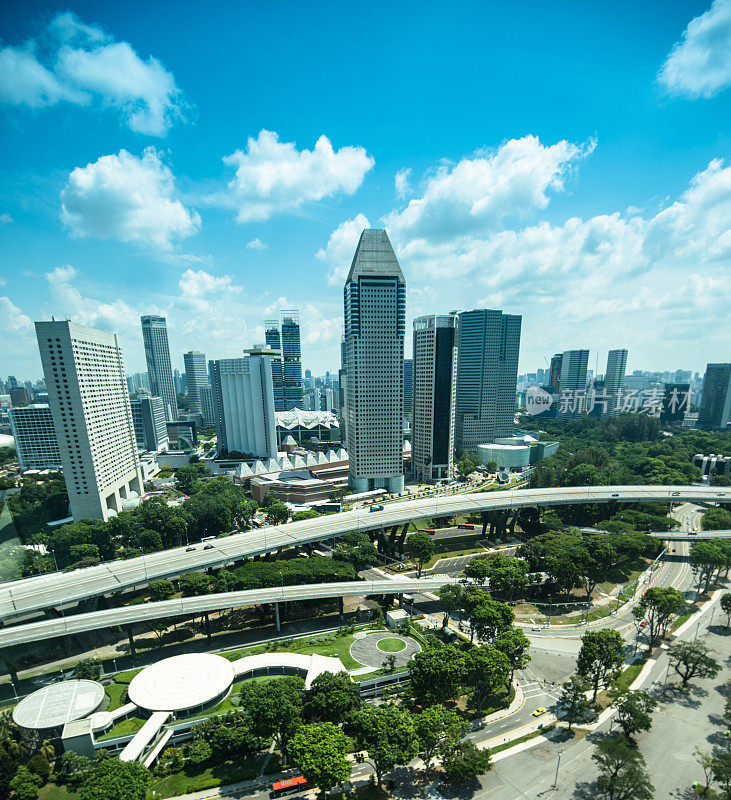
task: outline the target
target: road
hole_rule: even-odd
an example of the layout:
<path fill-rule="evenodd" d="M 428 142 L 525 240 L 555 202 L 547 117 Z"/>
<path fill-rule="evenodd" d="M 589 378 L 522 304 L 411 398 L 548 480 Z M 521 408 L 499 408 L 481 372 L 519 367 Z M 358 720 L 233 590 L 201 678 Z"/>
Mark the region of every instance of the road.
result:
<path fill-rule="evenodd" d="M 0 619 L 6 619 L 50 607 L 67 604 L 144 584 L 155 578 L 169 577 L 204 568 L 222 566 L 238 560 L 290 547 L 339 537 L 351 530 L 387 529 L 423 518 L 500 509 L 591 502 L 683 501 L 731 502 L 731 488 L 687 486 L 649 486 L 574 487 L 551 489 L 531 489 L 439 496 L 433 498 L 389 503 L 384 510 L 376 513 L 358 510 L 235 534 L 204 545 L 176 548 L 131 559 L 115 561 L 67 573 L 52 573 L 0 585 Z"/>
<path fill-rule="evenodd" d="M 0 628 L 0 647 L 43 640 L 57 636 L 77 633 L 109 627 L 186 615 L 195 615 L 210 611 L 280 602 L 378 594 L 392 594 L 417 591 L 434 593 L 446 583 L 458 582 L 456 578 L 438 576 L 418 579 L 403 577 L 387 579 L 290 586 L 222 593 L 128 606 L 60 617 L 29 623 Z"/>

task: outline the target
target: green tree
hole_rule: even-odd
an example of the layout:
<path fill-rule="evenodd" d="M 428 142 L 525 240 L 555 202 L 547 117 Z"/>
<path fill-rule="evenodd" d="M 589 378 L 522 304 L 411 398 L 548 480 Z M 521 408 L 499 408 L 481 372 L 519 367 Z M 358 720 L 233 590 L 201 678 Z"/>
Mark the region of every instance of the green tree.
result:
<path fill-rule="evenodd" d="M 179 468 L 175 473 L 175 480 L 176 488 L 184 494 L 189 495 L 193 494 L 200 479 L 209 474 L 205 466 L 199 463 L 193 464 Z"/>
<path fill-rule="evenodd" d="M 669 645 L 668 652 L 671 667 L 681 677 L 682 685 L 686 686 L 694 677 L 703 678 L 715 678 L 722 666 L 711 654 L 711 649 L 703 642 L 697 639 L 690 641 L 682 641 Z"/>
<path fill-rule="evenodd" d="M 441 705 L 433 705 L 414 717 L 415 728 L 419 744 L 419 754 L 425 764 L 427 777 L 429 775 L 432 759 L 436 757 L 443 757 L 454 748 L 467 730 L 467 722 L 457 714 Z"/>
<path fill-rule="evenodd" d="M 511 599 L 521 592 L 527 586 L 528 565 L 525 560 L 499 554 L 487 560 L 487 577 L 491 594 Z"/>
<path fill-rule="evenodd" d="M 342 730 L 330 722 L 323 722 L 300 726 L 289 742 L 289 753 L 292 763 L 299 768 L 309 783 L 317 787 L 324 797 L 330 789 L 348 779 L 351 773 L 351 764 L 346 757 L 348 739 Z"/>
<path fill-rule="evenodd" d="M 483 646 L 475 647 L 468 651 L 466 661 L 467 672 L 466 676 L 467 684 L 473 689 L 472 698 L 476 711 L 481 714 L 487 699 L 502 686 L 506 685 L 507 677 L 510 673 L 510 666 L 507 656 L 496 647 Z"/>
<path fill-rule="evenodd" d="M 585 719 L 591 707 L 591 705 L 586 697 L 586 693 L 590 687 L 590 685 L 586 678 L 580 675 L 572 675 L 568 680 L 563 683 L 559 697 L 559 705 L 563 711 L 563 719 L 568 722 L 568 729 L 570 732 L 574 723 Z"/>
<path fill-rule="evenodd" d="M 724 553 L 715 541 L 711 540 L 699 542 L 692 547 L 689 558 L 691 568 L 699 583 L 703 583 L 704 592 L 708 590 L 710 582 L 717 571 L 719 571 L 725 567 L 726 563 L 726 557 Z"/>
<path fill-rule="evenodd" d="M 208 593 L 211 579 L 210 576 L 202 572 L 190 572 L 181 576 L 178 582 L 181 593 L 184 597 L 200 596 Z"/>
<path fill-rule="evenodd" d="M 173 596 L 175 589 L 171 581 L 164 579 L 151 581 L 148 587 L 151 601 L 164 601 L 169 599 Z"/>
<path fill-rule="evenodd" d="M 264 684 L 248 682 L 243 687 L 241 693 L 241 705 L 249 715 L 254 731 L 262 735 L 272 737 L 285 760 L 288 756 L 288 741 L 302 723 L 302 712 L 304 700 L 304 679 L 287 676 L 273 680 Z"/>
<path fill-rule="evenodd" d="M 304 697 L 304 713 L 309 719 L 339 723 L 360 707 L 361 703 L 359 686 L 350 678 L 346 672 L 340 672 L 336 674 L 325 672 L 317 676 L 312 682 Z"/>
<path fill-rule="evenodd" d="M 278 524 L 287 522 L 289 518 L 290 514 L 289 508 L 282 501 L 277 501 L 268 506 L 266 510 L 266 519 L 271 524 Z"/>
<path fill-rule="evenodd" d="M 474 623 L 476 610 L 491 599 L 489 593 L 479 586 L 469 585 L 462 590 L 460 597 L 460 608 L 467 618 L 470 624 L 470 641 L 474 641 L 475 628 Z"/>
<path fill-rule="evenodd" d="M 439 598 L 439 607 L 444 613 L 442 627 L 447 627 L 451 614 L 455 611 L 460 608 L 460 603 L 462 591 L 462 587 L 457 584 L 447 584 L 439 589 L 437 593 Z"/>
<path fill-rule="evenodd" d="M 378 788 L 382 785 L 383 775 L 398 765 L 407 764 L 418 752 L 419 745 L 412 716 L 406 709 L 391 704 L 384 706 L 365 705 L 354 713 L 347 729 L 351 734 L 359 752 L 355 758 L 361 762 L 369 760 L 375 770 Z M 368 752 L 366 758 L 362 751 Z"/>
<path fill-rule="evenodd" d="M 726 627 L 729 628 L 731 625 L 731 593 L 726 592 L 722 595 L 720 600 L 720 604 L 723 611 L 727 616 L 727 623 Z"/>
<path fill-rule="evenodd" d="M 435 554 L 435 545 L 433 540 L 427 533 L 421 532 L 417 532 L 408 536 L 406 543 L 406 551 L 408 556 L 417 562 L 417 577 L 421 577 L 423 566 Z"/>
<path fill-rule="evenodd" d="M 597 787 L 608 800 L 652 800 L 654 793 L 652 785 L 646 772 L 644 759 L 637 749 L 631 746 L 623 736 L 600 740 L 592 757 L 597 762 L 600 772 L 597 782 Z"/>
<path fill-rule="evenodd" d="M 438 703 L 442 703 L 455 697 L 466 676 L 466 666 L 464 653 L 451 645 L 444 647 L 436 647 L 420 651 L 409 662 L 409 670 L 411 678 L 411 690 L 416 701 L 421 705 L 426 706 Z"/>
<path fill-rule="evenodd" d="M 448 777 L 455 781 L 465 783 L 473 780 L 480 775 L 486 774 L 492 768 L 492 764 L 489 750 L 478 749 L 471 740 L 463 740 L 448 752 L 443 759 L 443 767 Z"/>
<path fill-rule="evenodd" d="M 186 752 L 187 758 L 192 764 L 199 765 L 208 761 L 212 755 L 212 749 L 209 743 L 203 739 L 194 739 L 187 745 Z"/>
<path fill-rule="evenodd" d="M 510 628 L 514 621 L 514 614 L 510 607 L 499 601 L 490 598 L 481 603 L 473 612 L 470 620 L 472 627 L 480 640 L 484 642 L 492 642 L 502 633 Z"/>
<path fill-rule="evenodd" d="M 672 618 L 683 611 L 686 606 L 684 594 L 675 589 L 668 587 L 654 587 L 647 590 L 637 604 L 633 607 L 632 612 L 635 619 L 639 620 L 646 619 L 647 623 L 646 629 L 650 648 L 665 634 Z"/>
<path fill-rule="evenodd" d="M 98 681 L 102 675 L 102 663 L 97 659 L 93 659 L 89 658 L 78 661 L 74 669 L 75 677 L 78 679 L 84 679 Z"/>
<path fill-rule="evenodd" d="M 378 563 L 378 551 L 366 533 L 357 531 L 353 531 L 345 535 L 341 543 L 335 549 L 333 553 L 333 558 L 337 560 L 350 562 L 354 565 L 355 569 L 359 571 L 369 566 L 372 566 Z"/>
<path fill-rule="evenodd" d="M 43 783 L 43 779 L 25 766 L 20 766 L 9 783 L 9 787 L 13 792 L 13 798 L 17 798 L 17 800 L 35 800 L 38 796 L 38 789 Z"/>
<path fill-rule="evenodd" d="M 731 511 L 721 507 L 711 508 L 704 512 L 701 522 L 701 527 L 703 531 L 722 530 L 727 530 L 731 529 Z"/>
<path fill-rule="evenodd" d="M 529 653 L 530 641 L 522 630 L 514 626 L 511 626 L 507 629 L 502 631 L 493 642 L 493 646 L 505 654 L 508 659 L 510 670 L 507 681 L 508 689 L 512 683 L 515 671 L 519 669 L 525 669 L 530 662 L 531 658 Z"/>
<path fill-rule="evenodd" d="M 621 671 L 624 661 L 624 642 L 618 631 L 606 629 L 594 631 L 588 631 L 581 636 L 582 643 L 577 661 L 577 673 L 589 679 L 593 687 L 593 699 L 595 702 L 600 682 L 614 679 Z"/>
<path fill-rule="evenodd" d="M 473 558 L 467 565 L 464 570 L 464 575 L 482 587 L 487 580 L 489 573 L 488 562 L 488 558 Z"/>
<path fill-rule="evenodd" d="M 125 762 L 115 758 L 106 758 L 96 763 L 83 779 L 79 789 L 79 800 L 145 800 L 148 787 L 151 781 L 151 774 L 148 769 L 138 762 Z"/>
<path fill-rule="evenodd" d="M 712 760 L 712 772 L 714 779 L 722 788 L 727 798 L 731 796 L 731 751 L 715 753 Z"/>
<path fill-rule="evenodd" d="M 635 733 L 642 731 L 649 731 L 652 725 L 652 719 L 651 715 L 657 705 L 657 701 L 646 692 L 628 690 L 619 695 L 616 702 L 617 708 L 617 720 L 626 737 L 631 740 Z"/>

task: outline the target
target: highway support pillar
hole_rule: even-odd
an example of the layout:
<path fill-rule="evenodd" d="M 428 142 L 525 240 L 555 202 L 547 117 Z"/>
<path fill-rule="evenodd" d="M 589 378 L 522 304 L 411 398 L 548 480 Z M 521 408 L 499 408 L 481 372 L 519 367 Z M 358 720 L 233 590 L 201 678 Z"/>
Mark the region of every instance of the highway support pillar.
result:
<path fill-rule="evenodd" d="M 277 632 L 281 632 L 281 625 L 280 618 L 279 603 L 275 601 L 274 606 L 275 627 Z"/>
<path fill-rule="evenodd" d="M 11 682 L 16 691 L 18 687 L 18 681 L 17 666 L 7 655 L 5 650 L 0 650 L 0 657 L 7 667 Z"/>
<path fill-rule="evenodd" d="M 204 612 L 205 631 L 207 639 L 210 643 L 211 639 L 211 631 L 209 614 L 208 612 Z"/>
<path fill-rule="evenodd" d="M 393 543 L 396 539 L 398 533 L 399 527 L 398 525 L 394 525 L 391 529 L 389 536 L 390 541 Z"/>
<path fill-rule="evenodd" d="M 130 654 L 135 657 L 136 651 L 134 641 L 131 625 L 126 628 L 127 632 L 130 649 Z"/>
<path fill-rule="evenodd" d="M 481 516 L 482 528 L 482 533 L 483 537 L 487 531 L 488 522 L 489 524 L 488 512 L 482 512 Z"/>
<path fill-rule="evenodd" d="M 342 622 L 344 621 L 344 601 L 342 596 L 338 598 L 338 605 L 339 621 Z"/>

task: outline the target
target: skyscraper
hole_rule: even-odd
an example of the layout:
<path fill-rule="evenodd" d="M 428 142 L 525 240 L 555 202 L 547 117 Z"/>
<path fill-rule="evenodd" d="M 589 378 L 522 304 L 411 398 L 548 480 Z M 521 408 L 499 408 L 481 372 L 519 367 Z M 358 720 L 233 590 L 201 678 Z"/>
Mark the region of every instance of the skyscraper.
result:
<path fill-rule="evenodd" d="M 504 314 L 501 310 L 479 309 L 458 313 L 458 359 L 455 439 L 457 449 L 476 453 L 478 444 L 491 443 L 497 437 L 512 435 L 516 402 L 517 373 L 522 319 L 520 315 Z"/>
<path fill-rule="evenodd" d="M 606 413 L 611 414 L 616 414 L 621 391 L 624 383 L 628 353 L 627 349 L 618 349 L 608 351 L 607 365 L 604 380 L 604 394 L 606 398 Z"/>
<path fill-rule="evenodd" d="M 391 492 L 401 492 L 404 486 L 403 463 L 403 374 L 406 292 L 404 276 L 385 230 L 366 229 L 361 234 L 344 288 L 346 399 L 344 414 L 350 467 L 350 484 L 359 492 L 383 488 Z"/>
<path fill-rule="evenodd" d="M 122 500 L 142 491 L 142 480 L 121 349 L 117 335 L 65 321 L 35 322 L 36 332 L 72 514 L 76 520 L 86 518 L 107 519 L 121 510 Z"/>
<path fill-rule="evenodd" d="M 190 413 L 202 413 L 202 407 L 200 391 L 204 386 L 208 385 L 208 378 L 205 355 L 199 351 L 188 351 L 183 355 L 190 408 Z"/>
<path fill-rule="evenodd" d="M 212 385 L 219 451 L 223 453 L 238 452 L 262 458 L 275 458 L 277 454 L 276 427 L 272 375 L 272 361 L 275 351 L 268 347 L 257 346 L 245 352 L 245 358 L 215 360 L 211 362 Z"/>
<path fill-rule="evenodd" d="M 559 391 L 560 378 L 562 363 L 562 354 L 559 353 L 552 356 L 549 369 L 548 386 L 554 389 L 555 393 Z"/>
<path fill-rule="evenodd" d="M 452 477 L 455 427 L 457 356 L 455 315 L 429 315 L 414 319 L 413 340 L 413 386 L 412 464 L 415 478 L 420 481 L 431 482 Z"/>
<path fill-rule="evenodd" d="M 275 411 L 286 411 L 285 404 L 284 371 L 281 355 L 282 345 L 279 324 L 278 320 L 268 320 L 264 322 L 265 328 L 265 336 L 266 344 L 278 354 L 272 358 L 273 391 L 274 395 Z"/>
<path fill-rule="evenodd" d="M 55 431 L 51 409 L 48 404 L 36 404 L 23 407 L 16 407 L 9 409 L 9 418 L 21 473 L 30 469 L 53 469 L 62 467 L 61 455 Z"/>
<path fill-rule="evenodd" d="M 731 419 L 731 363 L 708 363 L 706 369 L 703 384 L 703 391 L 699 413 L 697 427 L 708 430 L 725 430 Z"/>
<path fill-rule="evenodd" d="M 171 365 L 166 322 L 164 317 L 148 315 L 141 318 L 143 339 L 149 377 L 151 394 L 162 398 L 165 406 L 166 420 L 175 421 L 178 417 L 178 411 L 176 394 Z"/>
<path fill-rule="evenodd" d="M 299 314 L 297 310 L 282 310 L 281 333 L 281 345 L 283 373 L 285 411 L 301 407 L 303 396 L 303 380 L 301 360 L 301 348 Z"/>
<path fill-rule="evenodd" d="M 587 383 L 588 350 L 571 350 L 563 352 L 561 362 L 561 371 L 559 381 L 560 401 L 558 417 L 563 419 L 581 416 L 585 410 L 585 399 Z"/>
<path fill-rule="evenodd" d="M 131 400 L 132 417 L 138 449 L 145 451 L 157 452 L 168 449 L 168 438 L 163 401 L 160 397 L 151 397 L 153 396 Z"/>
<path fill-rule="evenodd" d="M 404 359 L 404 418 L 411 423 L 413 418 L 414 398 L 414 363 L 413 359 Z"/>

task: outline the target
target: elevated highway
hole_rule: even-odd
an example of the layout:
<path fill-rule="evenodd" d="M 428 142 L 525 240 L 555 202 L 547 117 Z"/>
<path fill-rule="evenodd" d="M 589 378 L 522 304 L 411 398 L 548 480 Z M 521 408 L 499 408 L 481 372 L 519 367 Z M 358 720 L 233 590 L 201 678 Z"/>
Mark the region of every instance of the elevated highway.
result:
<path fill-rule="evenodd" d="M 714 487 L 642 485 L 527 489 L 449 495 L 433 498 L 387 503 L 383 511 L 372 513 L 364 509 L 258 529 L 217 539 L 204 545 L 176 548 L 131 559 L 114 561 L 66 573 L 52 573 L 0 585 L 0 619 L 8 619 L 47 608 L 60 606 L 143 585 L 154 579 L 174 577 L 190 571 L 222 566 L 243 559 L 259 556 L 285 548 L 338 538 L 350 531 L 391 530 L 415 520 L 460 514 L 537 506 L 549 506 L 582 503 L 626 503 L 646 501 L 718 503 L 731 501 L 731 488 Z"/>
<path fill-rule="evenodd" d="M 123 607 L 86 613 L 0 628 L 0 649 L 15 644 L 34 642 L 68 634 L 75 634 L 108 627 L 188 615 L 202 614 L 210 611 L 291 601 L 377 594 L 394 594 L 404 592 L 435 592 L 445 584 L 456 583 L 460 579 L 441 576 L 416 579 L 402 577 L 391 579 L 288 586 L 214 594 Z"/>

